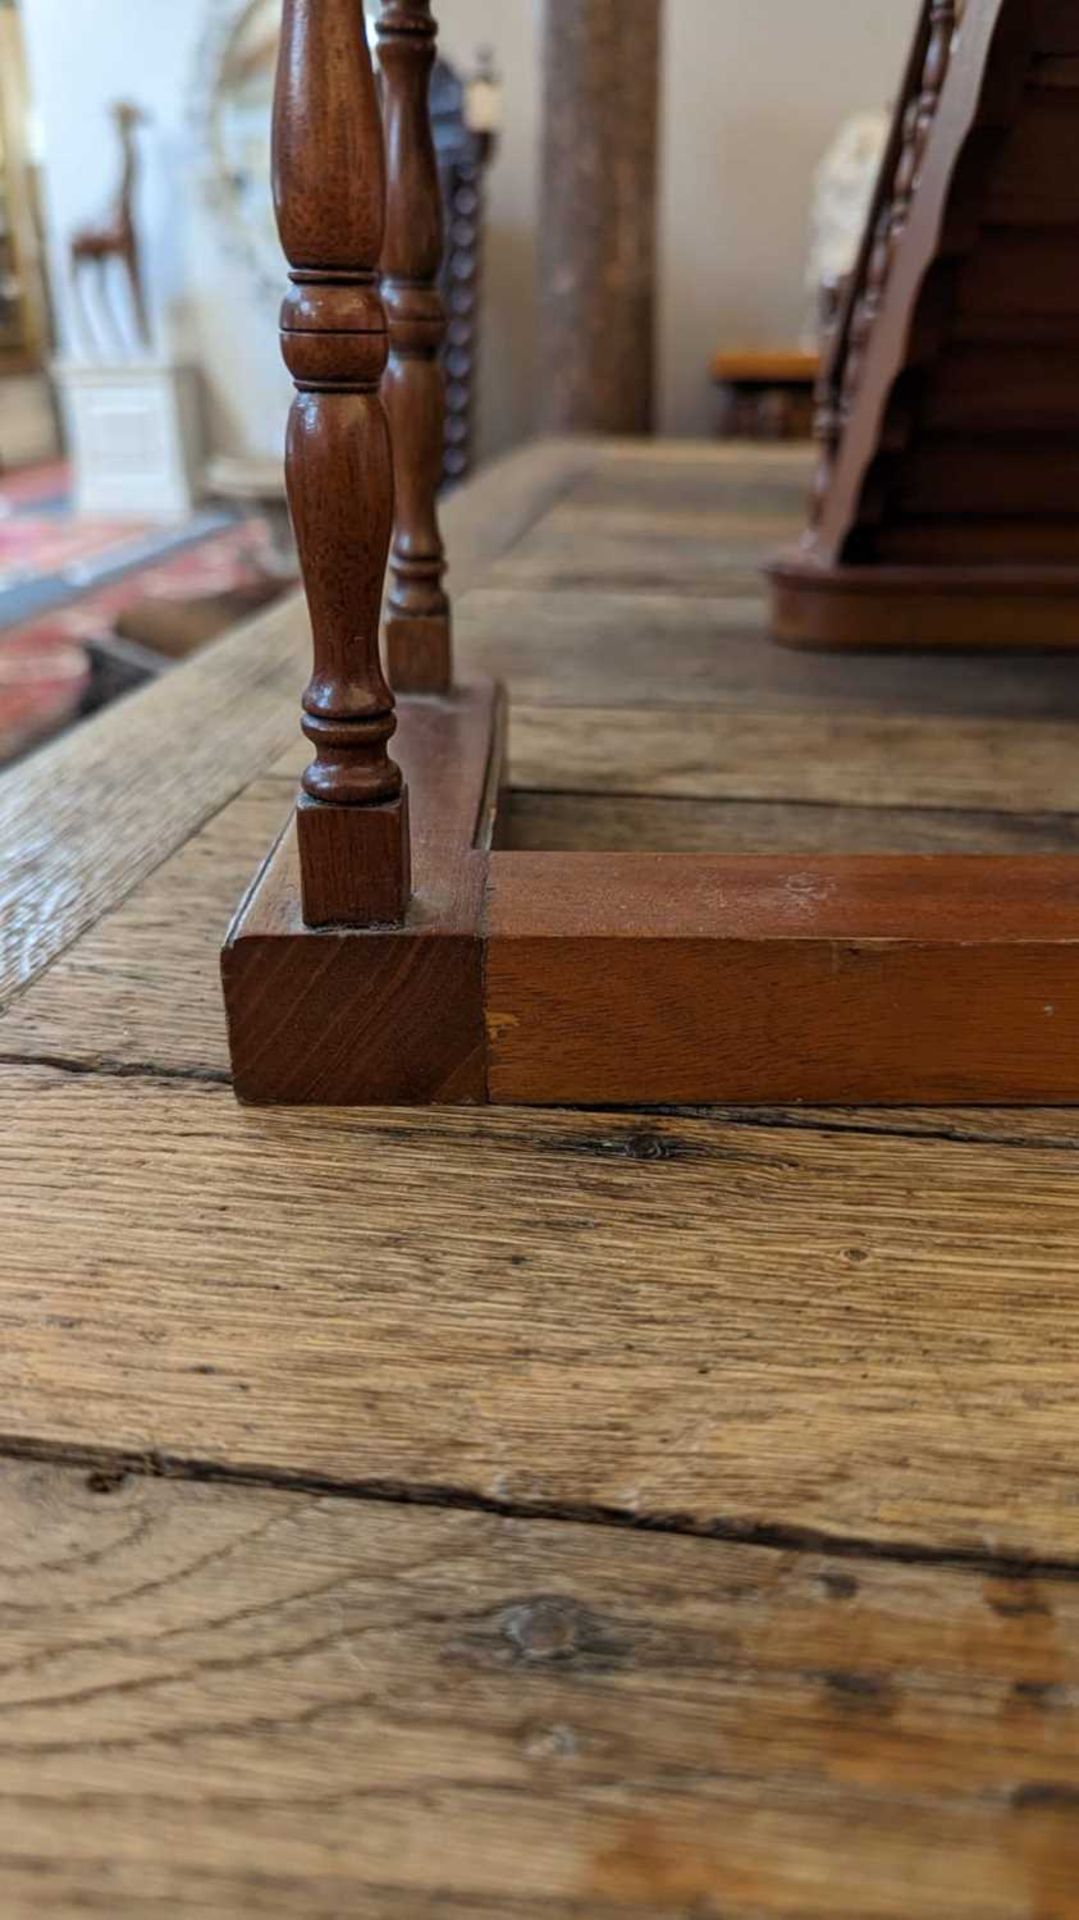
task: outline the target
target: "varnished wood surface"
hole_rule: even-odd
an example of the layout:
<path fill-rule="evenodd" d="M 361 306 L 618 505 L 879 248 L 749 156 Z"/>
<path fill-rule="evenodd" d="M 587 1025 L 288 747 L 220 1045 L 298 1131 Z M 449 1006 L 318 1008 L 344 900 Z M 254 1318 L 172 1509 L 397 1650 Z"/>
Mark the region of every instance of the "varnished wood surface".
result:
<path fill-rule="evenodd" d="M 533 1920 L 722 1915 L 724 1920 L 1069 1920 L 1079 1909 L 1075 1644 L 1079 1117 L 1065 1111 L 250 1113 L 229 1089 L 216 956 L 231 908 L 289 808 L 299 762 L 289 743 L 308 642 L 295 607 L 274 613 L 0 783 L 16 872 L 4 899 L 19 917 L 0 1032 L 0 1528 L 0 1909 L 13 1920 L 86 1914 Z M 575 445 L 531 451 L 451 501 L 450 566 L 468 586 L 459 623 L 465 672 L 502 670 L 519 702 L 511 844 L 544 850 L 1063 853 L 1074 843 L 1078 679 L 1067 663 L 847 662 L 769 653 L 752 555 L 797 521 L 806 462 L 786 450 Z M 583 759 L 583 709 L 602 713 L 604 769 Z M 717 737 L 728 741 L 731 773 L 706 781 Z M 643 759 L 643 709 L 668 745 Z M 634 560 L 649 517 L 665 546 Z M 729 525 L 737 599 L 721 582 Z M 26 822 L 47 820 L 36 856 Z"/>
<path fill-rule="evenodd" d="M 413 794 L 413 893 L 404 923 L 359 934 L 331 926 L 318 935 L 305 925 L 301 907 L 302 842 L 293 819 L 274 849 L 231 926 L 221 958 L 235 1092 L 245 1102 L 337 1106 L 407 1103 L 473 1103 L 486 1099 L 482 923 L 488 846 L 504 770 L 505 700 L 495 682 L 483 682 L 434 701 L 414 701 L 402 714 L 396 752 Z"/>
<path fill-rule="evenodd" d="M 568 1087 L 579 1105 L 836 1102 L 841 1105 L 1059 1103 L 1074 1099 L 1079 1037 L 1079 920 L 1074 857 L 810 858 L 650 854 L 516 853 L 496 854 L 489 875 L 485 974 L 490 1096 L 501 1105 L 566 1105 Z"/>

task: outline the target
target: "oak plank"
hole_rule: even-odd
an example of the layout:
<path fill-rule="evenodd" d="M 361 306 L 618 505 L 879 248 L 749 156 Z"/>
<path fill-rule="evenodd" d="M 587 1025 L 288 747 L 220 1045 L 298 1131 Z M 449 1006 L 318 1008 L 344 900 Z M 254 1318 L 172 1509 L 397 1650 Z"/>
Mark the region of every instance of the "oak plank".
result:
<path fill-rule="evenodd" d="M 104 915 L 0 1015 L 0 1056 L 60 1060 L 92 1070 L 116 1071 L 141 1066 L 226 1079 L 230 1073 L 218 955 L 227 927 L 267 851 L 284 829 L 295 800 L 294 782 L 264 778 L 255 781 L 163 863 L 119 907 Z"/>
<path fill-rule="evenodd" d="M 1011 1920 L 1069 1911 L 1079 1860 L 1074 1812 L 1079 1755 L 1079 1588 L 1074 1580 L 892 1563 L 469 1514 L 411 1510 L 335 1498 L 6 1463 L 0 1469 L 0 1597 L 6 1622 L 0 1684 L 0 1897 L 9 1920 L 105 1911 L 122 1920 L 154 1910 L 224 1920 L 240 1915 L 531 1920 L 721 1912 L 732 1920 L 863 1920 Z"/>
<path fill-rule="evenodd" d="M 501 846 L 512 851 L 594 852 L 870 854 L 992 853 L 1001 855 L 1079 852 L 1079 817 L 1062 814 L 1010 815 L 997 812 L 957 809 L 881 808 L 832 805 L 803 806 L 795 802 L 712 801 L 627 795 L 557 793 L 525 788 L 508 793 L 501 830 Z"/>
<path fill-rule="evenodd" d="M 509 764 L 512 787 L 559 793 L 901 809 L 966 810 L 1022 815 L 1079 813 L 1079 720 L 965 718 L 764 704 L 695 705 L 691 708 L 530 704 L 513 697 L 511 685 Z M 302 740 L 275 761 L 269 771 L 295 780 L 306 759 Z"/>
<path fill-rule="evenodd" d="M 250 780 L 261 765 L 282 751 L 295 732 L 295 688 L 302 678 L 306 641 L 296 602 L 290 600 L 138 693 L 117 704 L 0 777 L 0 842 L 6 855 L 0 891 L 0 1004 L 23 988 L 50 961 Z"/>
<path fill-rule="evenodd" d="M 0 843 L 6 856 L 0 887 L 0 1004 L 22 989 L 48 963 L 242 788 L 298 734 L 298 693 L 310 664 L 309 630 L 301 599 L 295 595 L 157 682 L 0 776 Z M 456 590 L 466 591 L 504 545 L 512 543 L 597 456 L 588 444 L 553 441 L 509 455 L 450 500 L 444 522 Z"/>
<path fill-rule="evenodd" d="M 226 1087 L 9 1068 L 0 1087 L 0 1233 L 5 1250 L 0 1395 L 7 1439 L 118 1449 L 420 1489 L 452 1487 L 501 1503 L 603 1506 L 633 1517 L 683 1516 L 690 1527 L 779 1525 L 850 1538 L 1057 1558 L 1079 1555 L 1072 1444 L 1079 1407 L 1079 1193 L 1069 1152 L 749 1126 L 706 1116 L 240 1110 Z"/>
<path fill-rule="evenodd" d="M 733 511 L 717 521 L 716 507 L 651 514 L 639 511 L 581 508 L 571 496 L 564 504 L 547 515 L 514 550 L 496 563 L 489 575 L 492 586 L 527 589 L 658 591 L 682 598 L 724 594 L 754 597 L 760 590 L 760 568 L 770 553 L 791 539 L 792 515 L 786 510 L 769 514 Z"/>
<path fill-rule="evenodd" d="M 662 590 L 606 591 L 564 580 L 543 591 L 495 585 L 493 572 L 486 583 L 468 594 L 456 610 L 457 643 L 462 672 L 497 676 L 508 683 L 514 705 L 552 704 L 607 709 L 630 706 L 678 708 L 735 704 L 755 708 L 999 718 L 1079 718 L 1079 679 L 1073 661 L 1061 656 L 989 657 L 974 662 L 945 656 L 815 654 L 780 648 L 769 638 L 759 581 L 752 592 L 683 597 L 676 574 Z"/>
<path fill-rule="evenodd" d="M 868 713 L 709 708 L 680 711 L 589 707 L 557 708 L 517 704 L 510 711 L 510 768 L 512 785 L 551 791 L 621 793 L 694 798 L 931 808 L 966 807 L 1010 813 L 1079 812 L 1079 722 L 946 718 Z"/>

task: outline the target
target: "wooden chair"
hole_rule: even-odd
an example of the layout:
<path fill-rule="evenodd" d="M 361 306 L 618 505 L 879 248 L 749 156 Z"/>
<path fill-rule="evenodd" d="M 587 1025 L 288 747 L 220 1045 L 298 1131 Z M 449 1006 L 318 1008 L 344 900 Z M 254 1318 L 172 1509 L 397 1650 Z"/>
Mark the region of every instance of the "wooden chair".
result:
<path fill-rule="evenodd" d="M 1079 1094 L 1079 897 L 1072 861 L 1056 858 L 767 858 L 491 851 L 503 759 L 504 698 L 494 685 L 456 686 L 436 505 L 442 426 L 439 194 L 426 97 L 436 33 L 428 0 L 383 0 L 380 28 L 388 166 L 359 0 L 286 0 L 275 127 L 275 197 L 293 285 L 284 307 L 283 350 L 298 387 L 288 435 L 288 485 L 313 629 L 314 671 L 303 700 L 303 728 L 314 749 L 295 814 L 229 932 L 222 966 L 236 1088 L 246 1101 L 337 1104 L 493 1101 L 534 1104 L 1049 1102 Z M 938 85 L 955 26 L 942 0 L 929 0 L 907 92 L 963 177 L 982 163 Z M 902 329 L 866 256 L 845 331 L 844 378 L 859 395 L 849 423 L 865 461 L 873 449 L 860 424 L 882 324 L 900 352 Z M 1033 8 L 1053 74 L 1068 89 L 1079 50 L 1079 0 L 1040 0 Z M 986 54 L 1027 0 L 969 0 L 964 32 Z M 822 528 L 839 527 L 854 459 L 835 444 L 822 495 Z M 917 203 L 938 172 L 904 158 L 909 233 L 921 232 Z M 893 192 L 895 303 L 907 281 Z M 380 601 L 389 562 L 384 674 L 379 645 Z"/>

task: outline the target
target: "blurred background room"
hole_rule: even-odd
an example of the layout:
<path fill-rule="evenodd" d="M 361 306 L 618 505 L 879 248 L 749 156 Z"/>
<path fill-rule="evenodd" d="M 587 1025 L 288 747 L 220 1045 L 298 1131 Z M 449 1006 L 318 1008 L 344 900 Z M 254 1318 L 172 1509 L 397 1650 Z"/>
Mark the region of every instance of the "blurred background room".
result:
<path fill-rule="evenodd" d="M 294 567 L 280 474 L 288 389 L 275 329 L 284 276 L 269 196 L 269 131 L 279 0 L 0 0 L 0 760 L 10 760 L 116 695 L 155 676 L 288 588 Z M 447 485 L 541 430 L 653 431 L 669 436 L 809 434 L 820 281 L 841 272 L 861 222 L 914 14 L 913 0 L 821 0 L 665 0 L 659 62 L 630 61 L 649 86 L 622 154 L 616 85 L 598 149 L 611 163 L 598 262 L 570 257 L 562 212 L 578 192 L 585 63 L 566 58 L 557 0 L 440 0 L 441 56 L 433 101 L 447 216 Z M 569 300 L 578 340 L 588 273 L 608 285 L 592 315 L 605 365 L 567 367 L 561 313 Z M 617 67 L 632 51 L 618 46 L 597 53 Z"/>

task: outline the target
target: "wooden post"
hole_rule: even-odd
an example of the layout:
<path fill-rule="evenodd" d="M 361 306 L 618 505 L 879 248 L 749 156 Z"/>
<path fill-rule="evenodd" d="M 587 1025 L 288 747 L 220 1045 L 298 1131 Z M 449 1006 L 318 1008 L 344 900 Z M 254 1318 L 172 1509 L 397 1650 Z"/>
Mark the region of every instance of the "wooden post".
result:
<path fill-rule="evenodd" d="M 393 519 L 393 461 L 380 384 L 387 357 L 387 329 L 377 278 L 385 223 L 385 174 L 381 122 L 360 0 L 284 0 L 274 119 L 274 198 L 282 244 L 290 265 L 292 285 L 282 311 L 282 354 L 298 388 L 289 423 L 286 464 L 289 499 L 312 626 L 315 669 L 303 699 L 303 728 L 316 753 L 305 774 L 297 818 L 304 919 L 309 926 L 399 924 L 411 893 L 407 793 L 387 749 L 397 721 L 379 657 L 380 607 Z"/>
<path fill-rule="evenodd" d="M 436 503 L 442 474 L 446 392 L 440 356 L 446 333 L 446 314 L 438 283 L 444 245 L 441 194 L 429 103 L 430 78 L 436 52 L 437 28 L 429 0 L 382 0 L 378 31 L 388 167 L 387 227 L 382 259 L 382 287 L 389 325 L 390 358 L 382 389 L 392 428 L 396 484 L 396 509 L 386 627 L 387 659 L 391 682 L 397 691 L 434 694 L 448 690 L 452 677 L 450 605 L 443 587 L 445 559 Z"/>
<path fill-rule="evenodd" d="M 540 218 L 541 356 L 540 401 L 543 426 L 552 431 L 650 432 L 653 424 L 657 161 L 662 0 L 546 0 L 544 65 L 545 115 Z"/>

